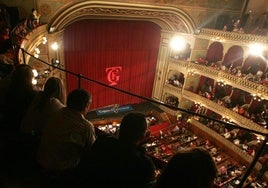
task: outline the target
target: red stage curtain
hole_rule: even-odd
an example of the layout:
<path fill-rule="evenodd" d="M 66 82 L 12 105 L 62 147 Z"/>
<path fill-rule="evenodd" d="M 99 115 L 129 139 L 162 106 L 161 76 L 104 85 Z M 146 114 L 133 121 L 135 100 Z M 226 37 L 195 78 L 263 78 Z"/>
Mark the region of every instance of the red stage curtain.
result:
<path fill-rule="evenodd" d="M 219 42 L 213 42 L 209 47 L 207 51 L 206 58 L 206 59 L 208 62 L 210 64 L 214 62 L 215 63 L 222 60 L 223 56 L 223 45 Z"/>
<path fill-rule="evenodd" d="M 243 58 L 244 52 L 242 47 L 240 46 L 234 45 L 236 46 L 232 46 L 225 55 L 222 64 L 223 65 L 229 68 L 232 64 L 233 65 L 232 67 L 234 68 L 238 66 L 241 66 L 243 62 Z"/>
<path fill-rule="evenodd" d="M 66 69 L 94 80 L 104 83 L 108 85 L 113 84 L 114 87 L 134 93 L 138 95 L 151 98 L 152 91 L 160 40 L 161 29 L 155 24 L 150 22 L 136 21 L 106 20 L 84 20 L 72 24 L 65 29 L 64 34 L 65 57 Z M 143 100 L 94 83 L 82 79 L 81 87 L 91 92 L 93 96 L 92 109 L 113 104 L 129 104 L 141 102 Z M 78 87 L 77 78 L 67 73 L 67 91 L 70 91 Z M 114 73 L 112 77 L 107 77 L 109 70 Z"/>

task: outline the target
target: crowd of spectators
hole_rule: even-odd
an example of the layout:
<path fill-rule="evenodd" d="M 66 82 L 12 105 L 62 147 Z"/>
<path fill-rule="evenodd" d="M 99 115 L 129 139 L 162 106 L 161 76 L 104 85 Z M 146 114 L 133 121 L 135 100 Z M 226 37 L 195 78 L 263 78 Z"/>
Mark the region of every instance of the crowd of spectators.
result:
<path fill-rule="evenodd" d="M 222 118 L 222 121 L 227 123 L 221 123 L 217 121 L 209 120 L 203 117 L 193 118 L 213 130 L 219 135 L 220 135 L 230 142 L 235 145 L 243 151 L 254 158 L 256 154 L 259 150 L 263 140 L 260 136 L 253 133 L 242 128 L 240 129 L 238 125 L 226 118 Z M 229 167 L 229 165 L 224 165 L 219 169 L 217 179 L 216 177 L 216 182 L 224 180 L 229 181 L 230 177 L 234 175 L 233 173 L 239 172 L 241 176 L 241 171 L 245 171 L 246 167 L 244 166 L 238 166 L 234 169 Z M 267 161 L 267 148 L 262 153 L 258 160 L 258 161 L 262 166 L 261 171 L 257 174 L 255 174 L 255 178 L 261 181 L 267 177 L 267 164 L 263 161 Z M 219 119 L 218 114 L 213 113 L 213 114 L 204 113 L 201 115 L 208 116 L 216 118 L 214 119 Z M 267 186 L 265 180 L 262 183 L 258 182 L 259 186 Z M 221 155 L 220 159 L 214 158 L 217 164 L 218 159 L 219 161 L 225 160 Z M 254 184 L 256 183 L 252 183 L 252 185 Z M 243 168 L 244 170 L 240 169 Z"/>
<path fill-rule="evenodd" d="M 0 121 L 2 128 L 1 149 L 6 155 L 2 156 L 1 161 L 4 173 L 18 173 L 19 177 L 28 167 L 24 160 L 32 162 L 31 167 L 39 170 L 51 184 L 46 186 L 68 186 L 76 184 L 83 186 L 93 185 L 102 186 L 103 184 L 133 187 L 154 187 L 157 181 L 156 187 L 166 187 L 167 184 L 190 187 L 190 183 L 200 183 L 191 187 L 212 187 L 217 173 L 210 155 L 199 149 L 194 149 L 188 152 L 180 152 L 172 157 L 158 180 L 155 175 L 155 167 L 150 157 L 142 150 L 142 146 L 148 137 L 146 118 L 143 114 L 131 113 L 125 116 L 121 122 L 119 138 L 115 138 L 105 135 L 97 137 L 92 123 L 85 118 L 92 100 L 91 94 L 82 89 L 74 90 L 67 95 L 67 104 L 65 100 L 66 94 L 61 80 L 55 77 L 49 78 L 41 91 L 35 89 L 32 84 L 33 73 L 31 67 L 27 65 L 19 65 L 10 70 L 10 75 L 3 77 L 0 81 L 0 103 L 1 107 Z M 40 25 L 40 16 L 34 8 L 31 17 L 26 19 L 12 30 L 16 37 L 15 42 L 20 43 L 30 30 Z M 8 24 L 1 28 L 1 52 L 10 49 L 10 28 Z M 243 78 L 260 83 L 264 74 L 250 66 Z M 181 171 L 183 175 L 188 170 L 188 176 L 192 175 L 197 181 L 190 182 L 184 178 L 178 181 L 174 181 Z M 184 77 L 169 79 L 168 83 L 181 88 L 184 83 Z M 179 102 L 177 97 L 167 96 L 164 102 L 177 107 Z M 200 93 L 212 93 L 213 89 L 209 83 L 202 88 Z M 208 165 L 202 166 L 202 170 L 211 167 L 209 172 L 204 174 L 202 171 L 198 171 L 198 165 L 208 161 Z M 197 161 L 190 160 L 187 164 L 184 156 L 193 155 Z M 230 73 L 240 76 L 239 70 L 231 69 Z M 3 59 L 4 64 L 14 64 L 10 59 Z M 248 141 L 242 141 L 243 148 Z M 261 114 L 265 118 L 266 109 Z M 19 165 L 24 166 L 18 172 Z M 93 169 L 93 173 L 84 174 Z M 16 156 L 22 156 L 19 161 Z M 225 70 L 222 66 L 220 70 Z M 176 168 L 181 168 L 178 172 Z M 182 183 L 186 180 L 186 185 Z M 13 162 L 18 160 L 20 163 Z"/>
<path fill-rule="evenodd" d="M 204 65 L 213 67 L 215 69 L 231 74 L 240 78 L 245 79 L 249 81 L 267 86 L 268 84 L 268 77 L 267 68 L 265 67 L 260 66 L 260 60 L 256 62 L 252 62 L 251 65 L 247 65 L 235 66 L 232 64 L 228 65 L 222 65 L 221 62 L 212 62 L 210 65 L 208 62 L 205 58 L 199 58 L 196 62 L 196 63 Z"/>
<path fill-rule="evenodd" d="M 165 103 L 171 106 L 178 107 L 179 103 L 179 101 L 178 97 L 177 97 L 173 95 L 168 95 L 167 97 L 166 95 L 165 102 Z"/>
<path fill-rule="evenodd" d="M 249 131 L 243 130 L 245 129 L 240 129 L 239 126 L 227 119 L 223 118 L 222 117 L 222 121 L 227 123 L 222 123 L 211 120 L 206 119 L 202 117 L 198 117 L 200 118 L 194 118 L 197 120 L 208 127 L 216 132 L 227 140 L 231 142 L 238 147 L 243 151 L 249 155 L 253 157 L 255 157 L 256 152 L 258 151 L 262 143 L 263 139 L 259 136 Z M 264 175 L 267 169 L 266 168 L 266 164 L 261 160 L 263 160 L 268 157 L 267 156 L 267 151 L 263 151 L 262 155 L 261 156 L 258 161 L 262 164 L 264 169 L 263 169 L 261 174 L 259 174 L 259 177 L 265 176 Z M 211 117 L 215 117 L 220 115 L 214 114 L 210 114 Z M 209 115 L 205 113 L 201 115 Z"/>
<path fill-rule="evenodd" d="M 95 131 L 96 129 L 90 121 L 85 118 L 92 101 L 92 96 L 88 91 L 81 89 L 76 89 L 67 94 L 67 101 L 65 104 L 65 91 L 60 79 L 53 77 L 48 78 L 44 86 L 41 90 L 36 90 L 33 86 L 32 81 L 33 75 L 32 68 L 28 65 L 23 64 L 15 67 L 15 70 L 8 76 L 0 80 L 0 89 L 1 112 L 0 116 L 1 134 L 1 157 L 1 176 L 22 181 L 30 177 L 39 183 L 36 187 L 86 187 L 90 185 L 95 185 L 99 187 L 110 185 L 122 185 L 130 187 L 154 187 L 157 180 L 155 165 L 151 158 L 145 152 L 143 146 L 150 137 L 146 117 L 143 113 L 133 112 L 129 113 L 124 116 L 120 125 L 118 138 L 111 135 L 101 134 L 97 135 Z M 214 176 L 210 177 L 211 182 Z"/>
<path fill-rule="evenodd" d="M 216 81 L 211 79 L 207 79 L 197 90 L 196 93 L 208 99 L 213 101 L 219 105 L 223 106 L 231 110 L 244 117 L 253 121 L 261 126 L 267 127 L 267 106 L 267 101 L 263 99 L 259 96 L 255 96 L 249 93 L 244 91 L 237 88 L 233 88 L 233 87 Z"/>
<path fill-rule="evenodd" d="M 182 88 L 184 84 L 184 80 L 185 80 L 184 76 L 181 72 L 179 75 L 175 74 L 173 75 L 169 78 L 168 79 L 166 82 L 168 84 L 170 84 L 174 86 Z"/>
<path fill-rule="evenodd" d="M 13 65 L 18 64 L 17 56 L 18 51 L 17 47 L 20 46 L 23 40 L 26 39 L 27 34 L 37 27 L 40 26 L 40 19 L 41 15 L 38 13 L 36 9 L 32 9 L 32 11 L 31 15 L 27 18 L 20 20 L 15 16 L 14 15 L 18 14 L 16 9 L 12 10 L 10 8 L 3 5 L 0 5 L 0 79 L 6 76 L 7 75 L 12 71 Z M 10 15 L 10 11 L 13 11 L 11 17 Z"/>

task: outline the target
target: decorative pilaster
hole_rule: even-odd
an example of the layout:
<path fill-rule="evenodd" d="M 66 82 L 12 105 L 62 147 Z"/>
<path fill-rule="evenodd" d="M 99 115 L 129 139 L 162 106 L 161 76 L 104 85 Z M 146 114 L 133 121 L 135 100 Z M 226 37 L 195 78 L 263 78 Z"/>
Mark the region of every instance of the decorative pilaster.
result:
<path fill-rule="evenodd" d="M 173 36 L 172 33 L 166 31 L 162 31 L 161 36 L 157 63 L 155 77 L 154 81 L 154 85 L 152 94 L 152 98 L 160 101 L 164 99 L 160 98 L 163 96 L 163 88 L 166 80 L 166 76 L 169 60 L 168 62 L 169 58 L 171 51 L 171 50 L 169 46 L 169 42 L 172 36 Z"/>

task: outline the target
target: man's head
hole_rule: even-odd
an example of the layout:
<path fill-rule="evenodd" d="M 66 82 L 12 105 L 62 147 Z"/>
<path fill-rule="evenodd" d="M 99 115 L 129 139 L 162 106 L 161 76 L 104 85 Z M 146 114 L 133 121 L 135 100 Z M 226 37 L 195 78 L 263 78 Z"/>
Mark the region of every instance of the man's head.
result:
<path fill-rule="evenodd" d="M 88 111 L 90 105 L 92 101 L 92 97 L 90 93 L 83 89 L 76 89 L 72 91 L 68 94 L 67 101 L 67 107 L 74 110 L 81 112 L 84 115 L 86 115 Z"/>
<path fill-rule="evenodd" d="M 12 76 L 12 80 L 15 82 L 25 85 L 32 85 L 32 80 L 34 76 L 32 67 L 26 64 L 20 64 L 16 66 Z"/>
<path fill-rule="evenodd" d="M 119 136 L 119 140 L 125 143 L 129 144 L 133 144 L 137 145 L 138 144 L 140 140 L 144 139 L 147 129 L 147 124 L 145 115 L 141 113 L 137 112 L 131 112 L 124 116 L 121 122 L 120 127 Z"/>

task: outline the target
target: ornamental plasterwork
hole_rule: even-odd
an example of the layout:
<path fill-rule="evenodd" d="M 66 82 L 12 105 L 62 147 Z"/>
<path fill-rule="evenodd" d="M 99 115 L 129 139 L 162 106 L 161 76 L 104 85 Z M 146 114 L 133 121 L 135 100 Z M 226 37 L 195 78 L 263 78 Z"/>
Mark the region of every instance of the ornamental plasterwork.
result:
<path fill-rule="evenodd" d="M 134 20 L 132 19 L 140 20 L 149 21 L 153 22 L 157 24 L 164 30 L 174 31 L 178 32 L 187 33 L 193 33 L 194 27 L 194 23 L 190 16 L 185 12 L 179 9 L 172 7 L 167 8 L 151 6 L 139 6 L 131 4 L 120 4 L 112 5 L 103 3 L 97 4 L 92 3 L 88 2 L 75 4 L 66 8 L 55 14 L 56 16 L 51 19 L 51 23 L 48 24 L 50 29 L 53 28 L 54 30 L 49 32 L 52 32 L 64 29 L 64 27 L 72 23 L 83 19 L 98 18 L 106 18 L 125 19 L 125 20 L 129 19 Z"/>
<path fill-rule="evenodd" d="M 268 41 L 268 37 L 255 35 L 240 33 L 224 31 L 208 29 L 201 29 L 199 34 L 197 35 L 201 38 L 205 38 L 211 40 L 220 41 L 218 42 L 225 41 L 234 41 L 242 43 L 251 43 L 253 42 L 258 43 L 262 43 L 266 45 L 267 45 Z"/>
<path fill-rule="evenodd" d="M 153 2 L 157 3 L 161 3 L 178 5 L 189 6 L 200 7 L 222 9 L 223 6 L 226 9 L 235 10 L 239 10 L 242 8 L 243 2 L 244 1 L 230 0 L 214 0 L 210 1 L 206 0 L 156 0 Z M 140 2 L 152 2 L 152 0 L 140 0 Z"/>
<path fill-rule="evenodd" d="M 157 22 L 156 19 L 161 20 L 166 20 L 169 24 L 169 26 L 164 24 L 165 23 L 161 23 L 162 29 L 171 30 L 171 28 L 173 28 L 177 31 L 187 33 L 189 32 L 185 25 L 182 21 L 178 16 L 171 13 L 165 12 L 138 10 L 124 9 L 104 8 L 97 7 L 94 7 L 90 8 L 86 8 L 72 14 L 65 18 L 67 20 L 72 20 L 73 18 L 77 18 L 85 15 L 94 16 L 115 17 L 117 17 L 121 19 L 134 18 L 144 19 L 149 17 L 149 21 L 150 20 L 154 22 Z"/>

